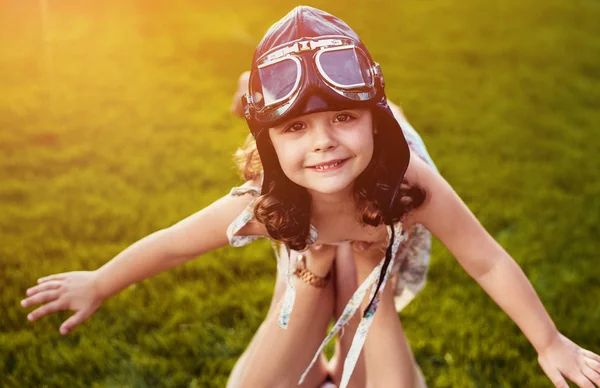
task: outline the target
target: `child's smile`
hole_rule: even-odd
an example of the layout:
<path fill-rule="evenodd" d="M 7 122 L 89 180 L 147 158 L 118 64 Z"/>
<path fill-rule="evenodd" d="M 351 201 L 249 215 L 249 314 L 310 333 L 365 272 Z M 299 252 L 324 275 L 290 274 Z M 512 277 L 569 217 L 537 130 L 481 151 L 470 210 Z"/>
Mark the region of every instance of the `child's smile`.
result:
<path fill-rule="evenodd" d="M 373 152 L 373 128 L 371 111 L 367 109 L 352 109 L 350 110 L 319 112 L 296 117 L 270 129 L 269 133 L 283 171 L 290 180 L 308 189 L 311 194 L 328 194 L 341 193 L 351 188 L 354 181 L 367 166 L 371 159 Z"/>
<path fill-rule="evenodd" d="M 307 167 L 314 170 L 317 172 L 325 172 L 334 171 L 340 168 L 348 159 L 335 159 L 330 161 L 312 166 Z"/>

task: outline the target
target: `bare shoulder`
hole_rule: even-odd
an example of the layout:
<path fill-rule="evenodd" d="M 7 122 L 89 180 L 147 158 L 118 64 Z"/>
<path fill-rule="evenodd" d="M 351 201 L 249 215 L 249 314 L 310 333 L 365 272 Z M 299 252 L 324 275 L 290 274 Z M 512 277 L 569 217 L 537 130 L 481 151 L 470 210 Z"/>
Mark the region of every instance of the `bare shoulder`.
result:
<path fill-rule="evenodd" d="M 414 152 L 410 150 L 411 155 L 409 165 L 406 172 L 405 177 L 409 184 L 418 186 L 426 192 L 424 203 L 417 208 L 412 210 L 404 216 L 403 221 L 404 226 L 408 228 L 415 224 L 424 224 L 424 219 L 426 212 L 432 201 L 432 197 L 440 187 L 447 183 L 440 174 L 433 169 Z"/>

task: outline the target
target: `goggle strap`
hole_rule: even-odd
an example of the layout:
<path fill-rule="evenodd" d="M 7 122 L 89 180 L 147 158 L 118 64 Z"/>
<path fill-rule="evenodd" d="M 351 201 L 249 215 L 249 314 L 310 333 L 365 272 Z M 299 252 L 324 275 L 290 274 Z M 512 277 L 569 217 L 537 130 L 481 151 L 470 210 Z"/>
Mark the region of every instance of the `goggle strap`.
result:
<path fill-rule="evenodd" d="M 246 94 L 242 95 L 241 99 L 242 103 L 242 106 L 244 110 L 244 115 L 247 120 L 250 120 L 252 117 L 250 110 L 254 103 L 251 95 L 246 93 Z"/>

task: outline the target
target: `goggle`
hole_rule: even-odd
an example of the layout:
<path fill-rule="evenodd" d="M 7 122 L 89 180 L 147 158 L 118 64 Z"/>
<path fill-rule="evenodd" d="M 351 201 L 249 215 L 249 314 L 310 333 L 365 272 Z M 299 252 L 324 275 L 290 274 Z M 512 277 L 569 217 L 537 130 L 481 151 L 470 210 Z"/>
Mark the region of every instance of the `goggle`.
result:
<path fill-rule="evenodd" d="M 335 97 L 357 102 L 373 100 L 377 95 L 379 90 L 383 88 L 383 79 L 379 65 L 371 61 L 367 54 L 351 39 L 335 37 L 315 40 L 305 38 L 283 47 L 279 46 L 266 53 L 257 60 L 249 81 L 249 92 L 243 98 L 247 118 L 264 123 L 271 123 L 281 118 L 291 110 L 301 91 L 311 86 L 333 92 Z M 318 77 L 310 77 L 313 73 Z"/>

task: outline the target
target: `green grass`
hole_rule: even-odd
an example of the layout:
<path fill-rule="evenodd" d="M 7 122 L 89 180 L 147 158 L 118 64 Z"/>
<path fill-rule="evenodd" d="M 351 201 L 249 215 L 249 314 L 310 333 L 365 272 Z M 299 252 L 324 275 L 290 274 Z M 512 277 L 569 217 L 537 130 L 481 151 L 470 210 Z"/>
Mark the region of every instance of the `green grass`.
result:
<path fill-rule="evenodd" d="M 267 27 L 295 5 L 291 2 L 206 4 L 195 2 L 100 2 L 50 1 L 45 23 L 41 22 L 40 2 L 3 2 L 0 14 L 0 269 L 0 385 L 11 387 L 150 387 L 220 387 L 268 311 L 276 266 L 268 243 L 262 241 L 244 249 L 225 248 L 138 284 L 107 300 L 91 319 L 64 338 L 57 329 L 69 314 L 62 312 L 29 324 L 19 302 L 38 277 L 58 272 L 95 269 L 135 241 L 206 206 L 240 182 L 230 156 L 248 133 L 245 124 L 227 111 L 238 75 L 249 66 L 253 49 Z M 600 270 L 597 265 L 600 205 L 600 110 L 600 73 L 599 2 L 589 0 L 563 1 L 506 0 L 501 2 L 435 0 L 434 1 L 310 2 L 343 18 L 360 34 L 386 75 L 388 97 L 402 105 L 409 119 L 424 138 L 439 169 L 488 230 L 522 266 L 560 330 L 583 347 L 600 352 Z M 551 387 L 537 363 L 536 353 L 516 327 L 455 262 L 443 245 L 436 239 L 427 288 L 400 314 L 411 345 L 431 387 Z"/>

